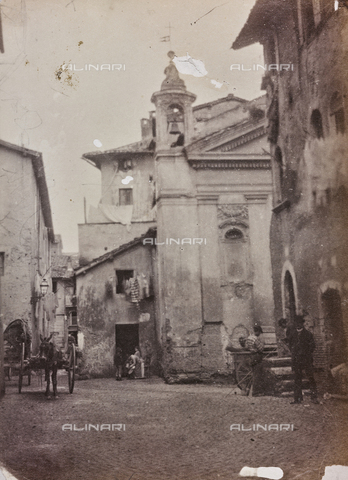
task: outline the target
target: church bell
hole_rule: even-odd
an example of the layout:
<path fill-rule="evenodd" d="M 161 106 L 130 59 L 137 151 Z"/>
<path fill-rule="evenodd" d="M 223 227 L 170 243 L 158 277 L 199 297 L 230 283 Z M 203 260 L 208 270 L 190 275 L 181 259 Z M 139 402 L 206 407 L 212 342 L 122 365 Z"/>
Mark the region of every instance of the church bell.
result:
<path fill-rule="evenodd" d="M 177 122 L 173 121 L 172 123 L 171 121 L 169 132 L 171 134 L 179 134 L 182 132 L 179 129 Z"/>

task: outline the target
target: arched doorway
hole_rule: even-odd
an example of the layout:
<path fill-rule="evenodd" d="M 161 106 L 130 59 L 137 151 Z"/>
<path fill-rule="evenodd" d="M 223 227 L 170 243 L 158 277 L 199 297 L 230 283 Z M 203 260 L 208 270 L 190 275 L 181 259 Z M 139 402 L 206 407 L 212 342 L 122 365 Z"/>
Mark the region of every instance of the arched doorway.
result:
<path fill-rule="evenodd" d="M 288 269 L 285 274 L 284 281 L 284 287 L 285 317 L 287 320 L 287 324 L 290 325 L 294 323 L 296 312 L 296 302 L 295 298 L 294 285 L 292 277 Z"/>
<path fill-rule="evenodd" d="M 322 310 L 324 319 L 325 331 L 325 337 L 328 348 L 328 357 L 329 367 L 331 368 L 345 362 L 347 357 L 345 334 L 343 324 L 343 319 L 340 294 L 337 289 L 330 288 L 321 295 Z"/>

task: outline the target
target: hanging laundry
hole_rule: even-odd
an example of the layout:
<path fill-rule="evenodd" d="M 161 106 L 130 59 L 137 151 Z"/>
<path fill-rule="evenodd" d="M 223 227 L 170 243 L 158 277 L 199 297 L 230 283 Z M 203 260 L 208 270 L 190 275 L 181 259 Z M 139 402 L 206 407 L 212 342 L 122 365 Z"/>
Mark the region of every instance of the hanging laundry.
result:
<path fill-rule="evenodd" d="M 131 293 L 131 302 L 136 304 L 139 305 L 139 284 L 137 278 L 132 278 L 130 279 Z"/>
<path fill-rule="evenodd" d="M 139 285 L 139 300 L 145 299 L 144 298 L 144 287 L 143 280 L 145 276 L 144 274 L 141 274 L 137 276 L 137 280 Z"/>
<path fill-rule="evenodd" d="M 145 277 L 144 281 L 143 279 L 144 289 L 144 295 L 146 298 L 150 296 L 150 289 L 149 280 Z"/>
<path fill-rule="evenodd" d="M 124 291 L 127 296 L 130 296 L 131 294 L 131 285 L 130 280 L 125 280 L 123 281 L 124 285 Z"/>

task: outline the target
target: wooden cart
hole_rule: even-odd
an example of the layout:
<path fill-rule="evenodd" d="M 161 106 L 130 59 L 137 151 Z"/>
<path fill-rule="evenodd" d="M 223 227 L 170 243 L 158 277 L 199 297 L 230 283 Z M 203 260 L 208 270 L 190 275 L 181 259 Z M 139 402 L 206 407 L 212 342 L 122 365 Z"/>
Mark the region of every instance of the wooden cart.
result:
<path fill-rule="evenodd" d="M 4 365 L 5 375 L 10 381 L 14 371 L 19 371 L 23 362 L 31 355 L 31 334 L 26 322 L 20 319 L 16 319 L 8 325 L 4 332 Z M 28 370 L 26 373 L 28 377 L 28 386 L 31 382 L 31 371 Z"/>
<path fill-rule="evenodd" d="M 46 360 L 38 356 L 31 356 L 31 337 L 30 332 L 25 321 L 19 319 L 10 323 L 4 332 L 4 343 L 5 357 L 4 361 L 5 373 L 8 379 L 10 379 L 13 371 L 18 371 L 18 390 L 21 394 L 23 383 L 23 377 L 28 376 L 28 386 L 31 382 L 31 375 L 33 371 L 45 371 Z M 76 362 L 76 348 L 74 342 L 69 342 L 66 357 L 59 359 L 57 364 L 58 368 L 66 370 L 68 374 L 68 379 L 69 393 L 73 394 L 75 380 Z"/>

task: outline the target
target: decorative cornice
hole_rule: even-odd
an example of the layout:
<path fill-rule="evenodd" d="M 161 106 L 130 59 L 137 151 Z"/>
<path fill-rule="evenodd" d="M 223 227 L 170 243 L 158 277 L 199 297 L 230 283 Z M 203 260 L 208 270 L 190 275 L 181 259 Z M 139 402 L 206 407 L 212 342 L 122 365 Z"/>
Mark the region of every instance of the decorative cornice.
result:
<path fill-rule="evenodd" d="M 269 193 L 248 193 L 243 195 L 248 203 L 258 203 L 256 204 L 263 203 L 261 204 L 266 203 L 269 196 Z"/>
<path fill-rule="evenodd" d="M 188 154 L 188 163 L 195 169 L 212 169 L 249 170 L 271 170 L 271 160 L 269 155 L 257 154 L 236 154 L 216 152 L 209 152 L 207 153 L 194 153 Z"/>

